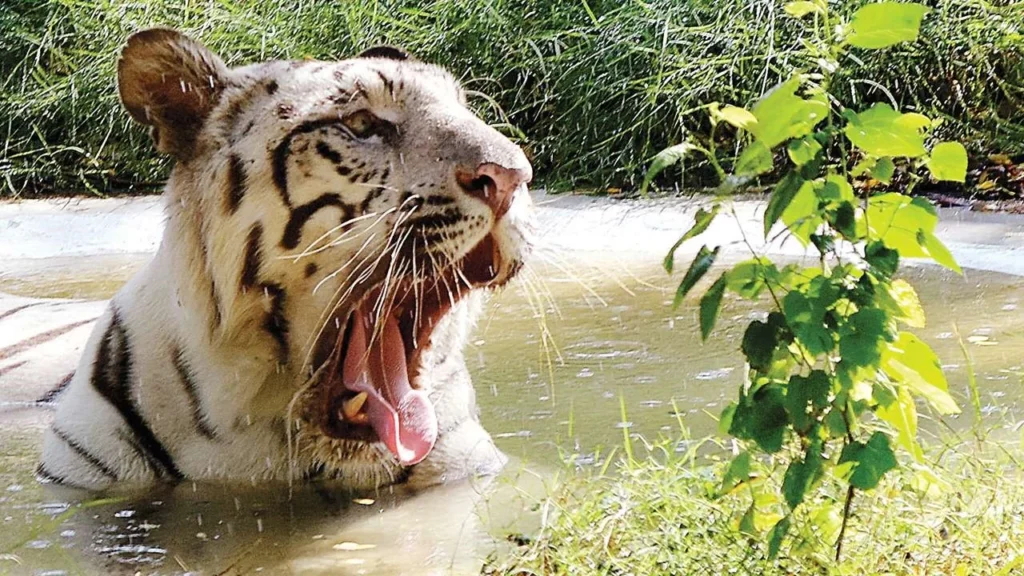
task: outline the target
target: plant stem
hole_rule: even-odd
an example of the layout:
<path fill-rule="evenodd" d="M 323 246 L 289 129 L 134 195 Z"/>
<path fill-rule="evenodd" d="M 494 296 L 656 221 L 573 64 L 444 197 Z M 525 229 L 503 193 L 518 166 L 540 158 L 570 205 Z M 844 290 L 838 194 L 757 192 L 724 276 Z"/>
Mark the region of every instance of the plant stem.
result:
<path fill-rule="evenodd" d="M 842 547 L 851 511 L 852 503 L 855 491 L 855 489 L 851 484 L 848 488 L 844 506 L 841 528 L 835 544 L 836 550 L 835 559 L 836 565 L 841 562 Z"/>

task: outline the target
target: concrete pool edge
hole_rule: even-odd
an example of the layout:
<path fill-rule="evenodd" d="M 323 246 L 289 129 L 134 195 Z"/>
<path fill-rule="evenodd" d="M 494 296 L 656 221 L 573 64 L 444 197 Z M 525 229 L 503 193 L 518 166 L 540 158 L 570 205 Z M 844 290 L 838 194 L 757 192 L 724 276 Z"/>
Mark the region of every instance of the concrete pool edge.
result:
<path fill-rule="evenodd" d="M 164 221 L 162 196 L 123 198 L 62 198 L 0 202 L 0 262 L 18 259 L 37 259 L 156 252 L 162 234 Z M 709 203 L 704 197 L 684 199 L 626 200 L 567 194 L 553 195 L 540 191 L 533 193 L 540 224 L 538 259 L 570 259 L 575 263 L 649 260 L 656 264 L 680 234 L 691 225 L 697 209 Z M 1024 276 L 1024 258 L 1013 257 L 1024 250 L 1024 215 L 972 212 L 963 208 L 942 208 L 937 232 L 963 267 Z M 794 240 L 765 242 L 759 218 L 766 201 L 761 199 L 743 199 L 733 202 L 734 211 L 719 216 L 706 232 L 686 243 L 677 255 L 681 258 L 695 253 L 701 244 L 723 245 L 723 254 L 736 258 L 749 254 L 746 242 L 766 254 L 800 257 L 811 254 Z"/>

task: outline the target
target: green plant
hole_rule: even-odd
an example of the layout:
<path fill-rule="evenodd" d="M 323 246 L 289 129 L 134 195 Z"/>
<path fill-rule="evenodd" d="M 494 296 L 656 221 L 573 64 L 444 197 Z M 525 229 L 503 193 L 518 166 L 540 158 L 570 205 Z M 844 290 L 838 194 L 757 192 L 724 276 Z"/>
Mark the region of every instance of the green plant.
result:
<path fill-rule="evenodd" d="M 801 47 L 806 37 L 796 21 L 779 18 L 774 0 L 649 0 L 645 2 L 537 0 L 352 0 L 341 2 L 282 0 L 254 2 L 163 0 L 112 1 L 6 0 L 0 8 L 0 196 L 88 191 L 97 194 L 159 189 L 168 167 L 153 151 L 148 138 L 120 109 L 114 84 L 116 55 L 129 34 L 145 26 L 174 26 L 200 39 L 234 65 L 275 58 L 344 58 L 376 43 L 400 44 L 424 60 L 443 64 L 466 84 L 472 104 L 492 122 L 524 145 L 533 159 L 539 185 L 554 189 L 635 190 L 651 155 L 680 139 L 682 132 L 707 132 L 708 121 L 693 112 L 712 100 L 747 103 L 797 68 L 810 66 Z M 878 97 L 883 92 L 864 77 L 888 87 L 893 99 L 922 111 L 940 110 L 944 132 L 970 143 L 971 152 L 1024 153 L 1024 82 L 1024 3 L 935 0 L 936 10 L 926 24 L 926 40 L 867 55 L 842 69 L 834 87 L 845 101 Z M 711 169 L 691 166 L 685 186 L 702 186 Z M 863 0 L 835 0 L 832 9 L 845 15 Z"/>
<path fill-rule="evenodd" d="M 835 532 L 835 557 L 838 562 L 855 492 L 874 489 L 886 473 L 898 466 L 893 444 L 906 449 L 922 483 L 936 479 L 926 468 L 917 436 L 917 397 L 943 415 L 958 411 L 934 351 L 904 327 L 922 327 L 925 319 L 918 297 L 910 283 L 896 277 L 902 258 L 927 258 L 959 272 L 954 258 L 934 234 L 938 214 L 928 200 L 909 196 L 925 167 L 936 180 L 964 181 L 967 164 L 966 150 L 957 142 L 929 143 L 929 133 L 938 123 L 919 113 L 901 113 L 885 102 L 857 111 L 842 103 L 832 83 L 854 50 L 877 50 L 917 39 L 921 22 L 928 9 L 918 4 L 886 2 L 864 5 L 847 20 L 833 15 L 826 0 L 788 2 L 785 13 L 807 24 L 806 60 L 818 64 L 815 71 L 796 75 L 778 85 L 751 108 L 710 106 L 712 134 L 706 146 L 692 141 L 667 149 L 657 156 L 645 181 L 692 152 L 704 153 L 722 180 L 714 205 L 697 213 L 695 224 L 672 249 L 663 263 L 670 274 L 674 268 L 674 253 L 680 244 L 704 231 L 718 214 L 729 207 L 728 196 L 772 170 L 780 158 L 786 165 L 764 212 L 763 231 L 767 239 L 778 227 L 818 254 L 816 266 L 782 265 L 760 254 L 725 271 L 705 291 L 698 306 L 702 338 L 710 336 L 726 291 L 753 301 L 766 295 L 772 307 L 765 319 L 749 322 L 740 345 L 750 370 L 737 400 L 722 412 L 720 430 L 739 438 L 743 447 L 723 473 L 720 495 L 748 489 L 753 501 L 738 522 L 741 533 L 767 536 L 770 556 L 775 557 L 797 517 L 820 523 L 823 533 Z M 714 130 L 726 124 L 749 134 L 747 143 L 727 173 L 716 150 Z M 711 269 L 720 247 L 702 246 L 677 288 L 677 306 Z M 912 180 L 905 194 L 887 190 L 897 164 L 908 164 Z M 843 483 L 845 497 L 839 502 L 815 490 L 824 481 Z M 780 490 L 771 491 L 763 478 L 784 467 Z M 865 424 L 868 413 L 889 425 L 884 428 Z M 760 453 L 785 456 L 780 459 L 756 457 Z"/>

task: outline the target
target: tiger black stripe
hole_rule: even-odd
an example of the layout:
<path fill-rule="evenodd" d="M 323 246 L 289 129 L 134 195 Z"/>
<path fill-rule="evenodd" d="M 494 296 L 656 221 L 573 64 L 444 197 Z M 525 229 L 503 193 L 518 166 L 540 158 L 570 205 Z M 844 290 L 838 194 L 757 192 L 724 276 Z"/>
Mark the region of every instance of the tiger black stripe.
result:
<path fill-rule="evenodd" d="M 225 111 L 220 119 L 220 123 L 224 128 L 223 136 L 228 142 L 232 144 L 236 142 L 237 138 L 239 122 L 248 110 L 252 102 L 262 95 L 263 91 L 259 84 L 254 84 L 241 93 L 234 94 L 234 98 L 229 101 L 226 105 Z"/>
<path fill-rule="evenodd" d="M 312 132 L 323 127 L 342 124 L 338 117 L 333 117 L 304 122 L 290 131 L 283 139 L 274 150 L 272 156 L 272 179 L 284 204 L 290 208 L 292 205 L 287 186 L 288 159 L 290 154 L 291 142 L 295 137 Z"/>
<path fill-rule="evenodd" d="M 257 287 L 259 271 L 261 266 L 262 240 L 262 233 L 263 229 L 261 224 L 254 224 L 250 231 L 246 243 L 246 248 L 242 270 L 240 278 L 240 288 L 244 291 Z"/>
<path fill-rule="evenodd" d="M 41 483 L 48 484 L 52 484 L 64 486 L 71 488 L 84 489 L 84 488 L 72 482 L 65 477 L 50 471 L 42 462 L 37 467 L 35 472 L 38 479 Z"/>
<path fill-rule="evenodd" d="M 185 360 L 181 349 L 177 348 L 172 351 L 172 360 L 176 371 L 182 384 L 189 402 L 196 430 L 200 435 L 210 440 L 216 440 L 216 435 L 208 422 L 200 399 L 198 395 L 198 388 L 195 375 L 190 368 Z"/>
<path fill-rule="evenodd" d="M 415 227 L 424 230 L 436 230 L 446 228 L 455 225 L 462 221 L 464 217 L 460 211 L 452 209 L 441 212 L 434 213 L 410 219 L 403 224 L 404 227 Z"/>
<path fill-rule="evenodd" d="M 119 440 L 128 445 L 139 458 L 145 461 L 148 467 L 159 475 L 164 475 L 167 473 L 160 463 L 150 453 L 146 452 L 132 436 L 122 428 L 119 427 L 116 432 Z"/>
<path fill-rule="evenodd" d="M 218 293 L 216 287 L 216 282 L 211 275 L 209 286 L 209 295 L 213 321 L 210 327 L 210 333 L 213 334 L 215 330 L 219 327 L 222 321 L 221 305 Z M 211 270 L 209 251 L 205 242 L 200 242 L 201 269 L 206 270 Z"/>
<path fill-rule="evenodd" d="M 53 403 L 71 382 L 75 374 L 75 371 L 71 371 L 55 386 L 38 399 L 36 401 L 37 403 L 44 404 L 49 404 Z"/>
<path fill-rule="evenodd" d="M 278 344 L 278 358 L 281 363 L 286 363 L 288 359 L 288 338 L 289 324 L 285 314 L 285 289 L 278 284 L 270 282 L 264 282 L 260 280 L 263 227 L 259 224 L 255 224 L 250 231 L 246 244 L 246 248 L 240 280 L 240 289 L 244 292 L 251 289 L 259 290 L 270 299 L 270 308 L 267 316 L 262 326 Z"/>
<path fill-rule="evenodd" d="M 210 296 L 213 315 L 213 324 L 211 327 L 211 332 L 221 325 L 222 321 L 222 315 L 220 302 L 216 286 L 216 282 L 211 276 L 210 285 Z"/>
<path fill-rule="evenodd" d="M 352 217 L 352 208 L 343 202 L 339 195 L 328 193 L 321 196 L 293 210 L 286 226 L 280 242 L 282 248 L 290 250 L 296 248 L 301 240 L 302 229 L 309 219 L 320 210 L 327 207 L 337 207 L 345 212 L 345 221 Z"/>
<path fill-rule="evenodd" d="M 455 199 L 451 197 L 447 196 L 437 195 L 426 196 L 424 201 L 426 205 L 433 206 L 441 206 L 450 205 L 455 203 Z"/>
<path fill-rule="evenodd" d="M 386 77 L 383 73 L 379 71 L 375 71 L 377 76 L 388 91 L 391 98 L 394 100 L 396 96 L 395 91 L 395 87 L 393 81 Z"/>
<path fill-rule="evenodd" d="M 247 177 L 243 163 L 239 156 L 233 154 L 229 157 L 228 164 L 227 185 L 225 195 L 225 209 L 228 214 L 233 214 L 237 211 L 245 195 L 247 184 Z"/>
<path fill-rule="evenodd" d="M 112 307 L 110 324 L 100 342 L 90 381 L 93 388 L 118 411 L 138 442 L 139 447 L 159 462 L 169 476 L 178 481 L 183 477 L 169 453 L 139 412 L 130 388 L 133 368 L 131 347 L 128 334 L 120 319 L 117 309 Z"/>
<path fill-rule="evenodd" d="M 69 436 L 62 430 L 56 426 L 52 426 L 51 429 L 55 436 L 63 442 L 77 455 L 106 477 L 114 480 L 118 480 L 118 474 L 95 455 L 90 452 L 80 443 Z"/>
<path fill-rule="evenodd" d="M 342 157 L 340 153 L 332 148 L 324 141 L 318 141 L 315 147 L 318 154 L 322 157 L 335 164 L 339 164 L 342 160 Z"/>
<path fill-rule="evenodd" d="M 264 322 L 264 328 L 278 344 L 278 359 L 281 364 L 287 364 L 289 357 L 288 341 L 289 325 L 284 309 L 286 293 L 282 287 L 275 283 L 263 283 L 263 288 L 271 299 L 271 308 Z"/>
<path fill-rule="evenodd" d="M 383 186 L 377 186 L 370 191 L 362 201 L 359 208 L 361 214 L 365 214 L 367 211 L 371 203 L 386 193 L 387 189 Z"/>

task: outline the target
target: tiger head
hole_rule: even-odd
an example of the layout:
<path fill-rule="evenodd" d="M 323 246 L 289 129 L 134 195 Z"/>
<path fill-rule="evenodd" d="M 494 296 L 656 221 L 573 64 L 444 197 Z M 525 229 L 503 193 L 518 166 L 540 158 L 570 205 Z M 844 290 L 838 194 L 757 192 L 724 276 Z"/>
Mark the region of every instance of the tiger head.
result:
<path fill-rule="evenodd" d="M 233 388 L 250 413 L 273 413 L 290 404 L 289 422 L 304 434 L 321 465 L 341 468 L 354 461 L 388 458 L 402 467 L 416 464 L 429 455 L 444 422 L 445 379 L 430 372 L 450 354 L 461 355 L 465 312 L 480 290 L 503 285 L 516 274 L 530 250 L 534 214 L 526 186 L 533 170 L 522 150 L 473 114 L 466 106 L 465 92 L 450 74 L 436 66 L 419 62 L 396 48 L 380 47 L 343 62 L 275 61 L 232 69 L 199 43 L 170 29 L 150 29 L 131 36 L 117 66 L 121 101 L 135 120 L 150 126 L 157 149 L 177 160 L 168 185 L 169 222 L 162 251 L 178 241 L 183 263 L 177 290 L 181 309 L 208 342 L 216 361 L 256 382 Z"/>

